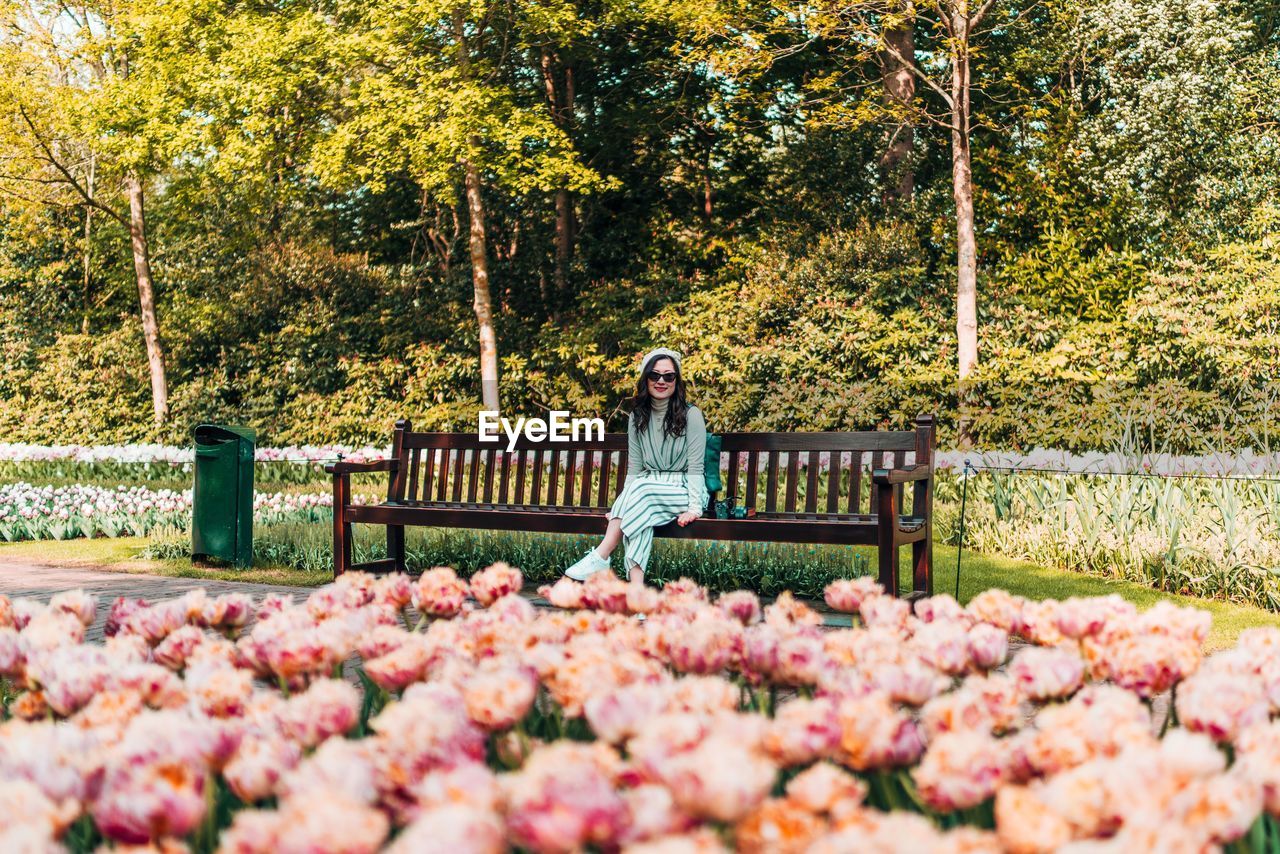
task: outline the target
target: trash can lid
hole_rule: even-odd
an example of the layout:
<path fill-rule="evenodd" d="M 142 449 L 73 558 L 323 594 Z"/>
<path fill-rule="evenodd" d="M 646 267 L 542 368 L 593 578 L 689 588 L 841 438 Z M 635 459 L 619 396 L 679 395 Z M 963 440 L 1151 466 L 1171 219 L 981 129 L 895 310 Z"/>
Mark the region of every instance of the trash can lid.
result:
<path fill-rule="evenodd" d="M 203 444 L 238 439 L 242 439 L 252 444 L 256 443 L 256 430 L 248 427 L 210 424 L 201 424 L 194 429 L 194 441 L 198 444 Z"/>

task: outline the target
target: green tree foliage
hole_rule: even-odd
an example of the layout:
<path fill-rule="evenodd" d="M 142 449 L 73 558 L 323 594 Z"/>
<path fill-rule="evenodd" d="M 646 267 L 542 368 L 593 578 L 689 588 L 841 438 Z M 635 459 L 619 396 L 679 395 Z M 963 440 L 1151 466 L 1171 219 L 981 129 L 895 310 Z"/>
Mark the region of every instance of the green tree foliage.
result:
<path fill-rule="evenodd" d="M 182 0 L 73 6 L 0 0 L 0 344 L 8 369 L 0 379 L 0 429 L 5 437 L 48 441 L 181 439 L 199 419 L 248 420 L 270 441 L 382 441 L 399 415 L 428 427 L 466 429 L 492 387 L 504 408 L 528 414 L 555 405 L 618 419 L 639 352 L 658 342 L 683 348 L 697 392 L 717 428 L 845 428 L 901 423 L 923 409 L 941 412 L 947 441 L 955 437 L 957 209 L 951 94 L 958 47 L 954 22 L 909 2 L 798 5 L 782 0 L 563 1 L 528 3 L 493 0 Z M 1133 431 L 1154 447 L 1261 443 L 1273 382 L 1280 204 L 1280 38 L 1272 6 L 1259 0 L 1170 4 L 1151 0 L 999 0 L 970 35 L 970 139 L 979 351 L 970 431 L 982 444 L 1104 446 Z M 141 325 L 137 232 L 144 236 L 161 352 Z M 170 420 L 154 424 L 154 352 L 165 370 Z"/>

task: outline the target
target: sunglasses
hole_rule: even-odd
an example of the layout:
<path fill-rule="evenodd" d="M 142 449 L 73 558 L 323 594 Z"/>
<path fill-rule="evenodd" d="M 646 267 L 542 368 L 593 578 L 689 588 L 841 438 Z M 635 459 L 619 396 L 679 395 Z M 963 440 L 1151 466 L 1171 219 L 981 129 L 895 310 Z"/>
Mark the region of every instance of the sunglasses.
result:
<path fill-rule="evenodd" d="M 654 382 L 663 382 L 670 383 L 675 381 L 677 377 L 677 373 L 673 371 L 669 372 L 650 371 L 647 376 L 649 381 Z"/>

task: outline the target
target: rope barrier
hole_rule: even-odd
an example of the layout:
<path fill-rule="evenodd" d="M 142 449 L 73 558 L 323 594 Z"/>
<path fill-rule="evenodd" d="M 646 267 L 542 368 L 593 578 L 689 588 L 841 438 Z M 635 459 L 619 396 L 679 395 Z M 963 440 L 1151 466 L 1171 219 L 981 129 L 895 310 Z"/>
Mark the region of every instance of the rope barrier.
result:
<path fill-rule="evenodd" d="M 975 465 L 966 460 L 964 466 L 976 473 L 980 471 L 995 472 L 1004 472 L 1012 474 L 1023 473 L 1041 473 L 1083 476 L 1102 476 L 1135 477 L 1153 479 L 1169 479 L 1245 481 L 1280 483 L 1280 476 L 1220 475 L 1201 473 L 1173 473 L 1127 472 L 1104 470 L 1079 470 L 1054 468 Z"/>

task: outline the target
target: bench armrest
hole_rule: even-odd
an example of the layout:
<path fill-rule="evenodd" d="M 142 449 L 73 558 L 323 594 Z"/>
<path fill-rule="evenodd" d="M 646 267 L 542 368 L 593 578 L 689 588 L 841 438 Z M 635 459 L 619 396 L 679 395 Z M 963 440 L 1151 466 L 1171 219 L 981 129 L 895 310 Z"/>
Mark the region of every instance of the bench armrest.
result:
<path fill-rule="evenodd" d="M 897 484 L 928 479 L 932 474 L 932 468 L 927 464 L 918 464 L 912 467 L 899 469 L 878 469 L 873 472 L 873 481 L 878 484 Z"/>
<path fill-rule="evenodd" d="M 343 474 L 377 472 L 392 472 L 399 469 L 399 460 L 395 458 L 364 462 L 354 462 L 342 461 L 326 464 L 324 470 L 331 474 L 339 475 Z"/>

